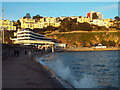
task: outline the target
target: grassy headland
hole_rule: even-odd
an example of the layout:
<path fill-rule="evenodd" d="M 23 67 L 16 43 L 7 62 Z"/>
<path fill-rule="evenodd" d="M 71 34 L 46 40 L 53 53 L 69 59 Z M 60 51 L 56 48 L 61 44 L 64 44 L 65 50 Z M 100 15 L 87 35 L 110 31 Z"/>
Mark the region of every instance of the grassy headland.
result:
<path fill-rule="evenodd" d="M 81 46 L 92 46 L 97 43 L 102 43 L 102 44 L 107 46 L 109 47 L 114 46 L 112 47 L 116 47 L 120 46 L 120 42 L 119 40 L 120 36 L 120 32 L 110 32 L 106 31 L 100 32 L 94 31 L 96 32 L 92 31 L 88 32 L 82 31 L 84 32 L 69 32 L 65 33 L 67 32 L 61 33 L 56 33 L 47 35 L 48 37 L 56 39 L 60 42 L 65 43 L 67 43 L 69 47 L 70 46 L 78 47 Z"/>

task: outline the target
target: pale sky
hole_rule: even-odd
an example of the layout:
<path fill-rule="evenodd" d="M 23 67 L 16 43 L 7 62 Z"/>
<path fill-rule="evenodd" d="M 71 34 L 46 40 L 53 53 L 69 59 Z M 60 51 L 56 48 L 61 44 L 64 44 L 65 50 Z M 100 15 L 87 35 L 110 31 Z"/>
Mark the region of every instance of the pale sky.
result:
<path fill-rule="evenodd" d="M 67 16 L 86 16 L 86 12 L 87 13 L 92 10 L 93 11 L 101 12 L 104 16 L 104 18 L 112 18 L 112 19 L 116 16 L 118 16 L 118 0 L 109 0 L 109 1 L 109 2 L 105 2 L 106 1 L 108 1 L 108 0 L 88 0 L 84 0 L 84 3 L 83 0 L 74 0 L 74 2 L 71 1 L 73 0 L 63 0 L 67 2 L 52 2 L 52 1 L 56 1 L 54 0 L 34 0 L 35 1 L 33 2 L 30 1 L 34 1 L 32 0 L 16 0 L 19 1 L 20 2 L 17 2 L 14 0 L 6 0 L 2 0 L 2 5 L 0 2 L 0 7 L 1 9 L 1 4 L 4 9 L 4 15 L 5 19 L 14 20 L 18 20 L 22 17 L 26 15 L 26 13 L 30 13 L 32 17 L 33 16 L 37 14 L 41 15 L 42 16 L 54 17 Z M 93 2 L 93 1 L 97 1 L 98 2 Z M 47 1 L 51 1 L 50 2 L 49 2 Z M 14 1 L 15 1 L 14 3 L 13 1 Z M 102 1 L 103 1 L 104 1 L 103 3 Z M 1 15 L 1 11 L 0 13 Z M 58 1 L 60 0 L 57 0 Z M 22 2 L 23 1 L 25 2 Z"/>

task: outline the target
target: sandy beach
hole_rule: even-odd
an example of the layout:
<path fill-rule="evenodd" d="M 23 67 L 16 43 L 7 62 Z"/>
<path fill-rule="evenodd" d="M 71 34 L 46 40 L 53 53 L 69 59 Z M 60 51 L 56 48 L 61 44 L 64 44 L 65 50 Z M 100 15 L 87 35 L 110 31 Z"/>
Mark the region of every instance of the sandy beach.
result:
<path fill-rule="evenodd" d="M 50 73 L 44 69 L 43 68 L 42 66 L 31 58 L 30 59 L 29 55 L 25 55 L 20 53 L 19 57 L 10 57 L 2 61 L 2 88 L 63 88 L 63 87 L 56 79 L 52 78 Z"/>

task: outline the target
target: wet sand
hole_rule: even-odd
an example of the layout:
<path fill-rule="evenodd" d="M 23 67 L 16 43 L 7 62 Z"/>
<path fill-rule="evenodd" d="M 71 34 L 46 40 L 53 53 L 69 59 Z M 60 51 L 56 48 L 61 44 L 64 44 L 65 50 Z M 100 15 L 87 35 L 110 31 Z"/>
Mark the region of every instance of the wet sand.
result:
<path fill-rule="evenodd" d="M 24 55 L 20 54 L 19 57 L 10 57 L 2 61 L 2 88 L 63 88 L 63 87 L 56 79 L 52 78 L 50 73 L 44 69 L 43 68 L 41 65 L 31 58 L 30 59 L 29 55 Z"/>

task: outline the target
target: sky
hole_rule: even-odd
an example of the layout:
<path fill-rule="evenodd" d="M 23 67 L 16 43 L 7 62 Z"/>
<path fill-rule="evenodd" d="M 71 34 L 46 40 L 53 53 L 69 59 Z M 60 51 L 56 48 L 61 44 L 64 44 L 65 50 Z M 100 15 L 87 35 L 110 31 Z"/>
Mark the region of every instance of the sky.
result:
<path fill-rule="evenodd" d="M 2 2 L 2 6 L 4 9 L 4 18 L 10 20 L 14 20 L 14 21 L 18 20 L 22 17 L 26 15 L 26 13 L 30 13 L 31 17 L 36 15 L 38 14 L 44 17 L 52 17 L 69 16 L 86 16 L 86 12 L 87 13 L 90 11 L 94 11 L 101 12 L 104 16 L 104 18 L 110 18 L 114 19 L 115 16 L 118 16 L 118 2 L 9 2 L 5 1 L 7 2 Z M 0 5 L 1 7 L 1 3 Z"/>
<path fill-rule="evenodd" d="M 3 2 L 119 2 L 119 0 L 0 0 Z"/>

